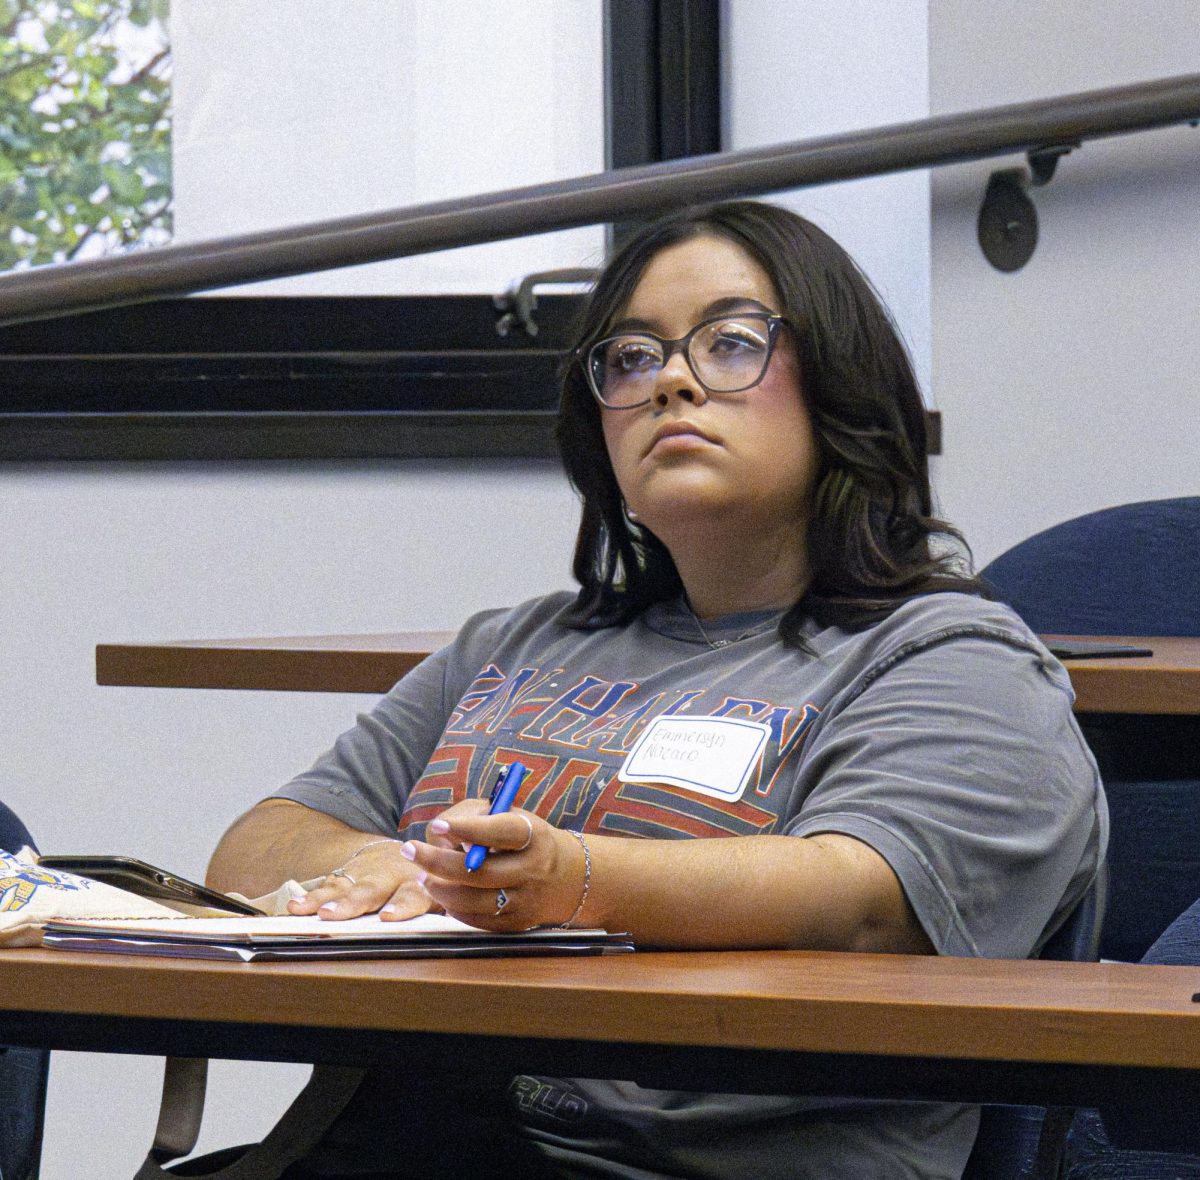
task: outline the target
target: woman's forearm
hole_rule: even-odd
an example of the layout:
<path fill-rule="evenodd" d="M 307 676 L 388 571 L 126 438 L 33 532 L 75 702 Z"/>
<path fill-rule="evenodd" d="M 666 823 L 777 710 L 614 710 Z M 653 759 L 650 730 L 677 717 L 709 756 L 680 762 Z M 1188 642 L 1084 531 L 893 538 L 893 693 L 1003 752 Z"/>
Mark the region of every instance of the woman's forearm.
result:
<path fill-rule="evenodd" d="M 300 881 L 322 876 L 348 859 L 359 849 L 381 836 L 357 830 L 329 816 L 288 800 L 270 799 L 257 805 L 234 822 L 219 842 L 208 867 L 207 880 L 210 886 L 225 892 L 235 891 L 249 897 L 261 896 L 273 891 L 288 878 Z"/>
<path fill-rule="evenodd" d="M 423 874 L 426 891 L 452 915 L 489 929 L 513 930 L 564 924 L 629 932 L 639 946 L 671 948 L 799 948 L 918 953 L 934 950 L 911 908 L 898 878 L 884 858 L 867 844 L 842 834 L 825 833 L 807 837 L 772 836 L 655 840 L 579 834 L 559 829 L 520 809 L 501 815 L 487 815 L 481 802 L 473 799 L 449 809 L 428 825 L 428 841 L 406 841 L 399 853 Z M 476 871 L 466 870 L 462 847 L 478 843 L 494 851 Z"/>
<path fill-rule="evenodd" d="M 587 837 L 592 863 L 588 899 L 577 923 L 630 931 L 639 945 L 680 948 L 789 947 L 930 954 L 934 948 L 917 921 L 900 884 L 887 862 L 867 844 L 839 834 L 823 834 L 805 838 L 773 836 L 667 841 L 650 841 L 597 836 Z"/>

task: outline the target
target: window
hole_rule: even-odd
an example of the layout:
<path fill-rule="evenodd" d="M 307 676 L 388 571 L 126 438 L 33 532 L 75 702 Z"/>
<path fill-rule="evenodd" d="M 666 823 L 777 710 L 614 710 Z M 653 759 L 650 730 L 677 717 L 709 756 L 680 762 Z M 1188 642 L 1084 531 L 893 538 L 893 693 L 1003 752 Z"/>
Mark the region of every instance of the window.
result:
<path fill-rule="evenodd" d="M 165 227 L 179 243 L 521 185 L 714 148 L 718 140 L 717 0 L 533 0 L 501 8 L 486 0 L 457 0 L 451 22 L 443 1 L 291 0 L 286 6 L 227 0 L 221 5 L 180 5 L 171 17 L 175 206 Z M 557 368 L 579 297 L 537 290 L 536 335 L 504 325 L 492 298 L 531 272 L 599 263 L 606 243 L 603 227 L 588 228 L 312 275 L 227 292 L 0 328 L 0 369 L 7 394 L 0 406 L 0 458 L 346 457 L 551 454 Z M 99 1 L 75 0 L 73 9 L 99 9 Z"/>
<path fill-rule="evenodd" d="M 166 0 L 1 0 L 0 33 L 0 271 L 82 259 L 137 245 L 159 246 L 170 240 L 172 220 L 170 109 L 171 57 L 166 30 Z"/>

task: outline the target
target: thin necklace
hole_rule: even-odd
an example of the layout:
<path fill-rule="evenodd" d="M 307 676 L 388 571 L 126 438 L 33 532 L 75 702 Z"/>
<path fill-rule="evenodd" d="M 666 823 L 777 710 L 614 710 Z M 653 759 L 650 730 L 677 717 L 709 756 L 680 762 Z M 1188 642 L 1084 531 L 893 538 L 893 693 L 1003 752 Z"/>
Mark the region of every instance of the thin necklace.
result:
<path fill-rule="evenodd" d="M 689 604 L 688 608 L 693 620 L 703 639 L 711 649 L 718 650 L 729 645 L 733 641 L 724 638 L 715 640 L 708 634 L 699 618 Z"/>
<path fill-rule="evenodd" d="M 758 623 L 730 638 L 719 638 L 715 639 L 707 632 L 697 614 L 685 598 L 685 605 L 696 627 L 704 641 L 712 650 L 719 650 L 740 641 L 762 633 L 769 626 L 773 623 L 773 619 L 766 623 Z"/>

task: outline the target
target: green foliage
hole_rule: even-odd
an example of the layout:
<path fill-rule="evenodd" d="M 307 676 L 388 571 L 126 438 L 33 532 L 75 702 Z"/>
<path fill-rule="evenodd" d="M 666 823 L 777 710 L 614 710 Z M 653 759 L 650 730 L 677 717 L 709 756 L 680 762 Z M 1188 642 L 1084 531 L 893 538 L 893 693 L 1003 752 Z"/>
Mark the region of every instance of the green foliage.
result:
<path fill-rule="evenodd" d="M 102 254 L 135 243 L 156 244 L 169 240 L 172 222 L 170 158 L 170 55 L 165 26 L 168 0 L 0 0 L 0 270 Z"/>

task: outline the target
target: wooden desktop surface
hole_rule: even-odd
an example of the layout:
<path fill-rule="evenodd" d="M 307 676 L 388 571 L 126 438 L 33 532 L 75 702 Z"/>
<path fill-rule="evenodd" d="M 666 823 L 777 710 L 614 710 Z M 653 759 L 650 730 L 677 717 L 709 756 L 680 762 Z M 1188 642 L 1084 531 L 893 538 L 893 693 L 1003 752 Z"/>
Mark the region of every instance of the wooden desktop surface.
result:
<path fill-rule="evenodd" d="M 384 693 L 431 652 L 451 642 L 454 632 L 426 632 L 168 641 L 153 643 L 99 644 L 95 650 L 98 685 L 150 687 Z"/>
<path fill-rule="evenodd" d="M 460 1068 L 476 1059 L 497 1070 L 645 1078 L 681 1088 L 714 1088 L 711 1069 L 720 1068 L 721 1088 L 1017 1100 L 1038 1097 L 1096 1101 L 1136 1090 L 1200 1099 L 1200 969 L 810 952 L 677 952 L 586 958 L 369 961 L 253 964 L 40 950 L 0 950 L 0 1041 L 96 1050 L 265 1059 L 361 1061 L 387 1054 Z"/>
<path fill-rule="evenodd" d="M 385 634 L 200 640 L 154 643 L 101 644 L 96 648 L 97 684 L 152 687 L 384 693 L 428 653 L 451 641 L 452 632 L 407 632 Z M 1200 714 L 1200 638 L 1108 637 L 1117 642 L 1141 644 L 1152 649 L 1152 657 L 1089 659 L 1066 662 L 1077 696 L 1077 712 Z"/>

